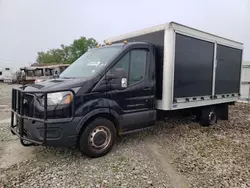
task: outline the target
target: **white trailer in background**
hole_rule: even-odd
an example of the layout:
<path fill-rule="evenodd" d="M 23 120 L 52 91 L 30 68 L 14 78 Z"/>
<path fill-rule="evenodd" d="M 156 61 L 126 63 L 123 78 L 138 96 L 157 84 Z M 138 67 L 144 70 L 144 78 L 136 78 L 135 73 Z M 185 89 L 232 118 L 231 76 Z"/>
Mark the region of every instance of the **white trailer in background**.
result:
<path fill-rule="evenodd" d="M 248 101 L 250 104 L 250 64 L 248 65 L 243 65 L 242 67 L 241 82 L 241 100 Z"/>
<path fill-rule="evenodd" d="M 9 67 L 3 67 L 5 68 L 0 68 L 0 81 L 5 82 L 9 82 L 7 83 L 12 82 L 13 69 Z"/>

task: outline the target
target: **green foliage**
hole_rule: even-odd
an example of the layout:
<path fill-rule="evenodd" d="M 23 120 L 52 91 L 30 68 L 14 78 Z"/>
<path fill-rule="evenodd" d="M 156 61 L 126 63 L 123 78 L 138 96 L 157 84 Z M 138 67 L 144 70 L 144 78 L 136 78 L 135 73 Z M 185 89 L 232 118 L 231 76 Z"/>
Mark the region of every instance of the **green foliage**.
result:
<path fill-rule="evenodd" d="M 52 49 L 46 52 L 38 52 L 37 63 L 47 64 L 58 63 L 71 64 L 89 49 L 94 47 L 98 44 L 96 40 L 92 38 L 88 38 L 82 37 L 80 39 L 74 40 L 72 44 L 68 46 L 66 46 L 62 44 L 61 47 L 62 48 Z"/>

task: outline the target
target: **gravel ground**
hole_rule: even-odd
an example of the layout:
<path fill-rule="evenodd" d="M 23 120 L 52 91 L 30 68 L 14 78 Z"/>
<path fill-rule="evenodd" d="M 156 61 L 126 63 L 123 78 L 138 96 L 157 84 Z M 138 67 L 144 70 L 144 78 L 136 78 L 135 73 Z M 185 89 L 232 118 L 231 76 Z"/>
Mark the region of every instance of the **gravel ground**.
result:
<path fill-rule="evenodd" d="M 142 132 L 121 137 L 118 140 L 112 151 L 107 155 L 103 157 L 95 159 L 91 159 L 84 156 L 76 149 L 61 149 L 41 147 L 22 147 L 16 137 L 10 134 L 8 121 L 1 121 L 10 117 L 10 90 L 11 86 L 0 84 L 0 187 L 94 187 L 98 187 L 102 188 L 107 187 L 167 187 L 250 187 L 250 105 L 244 104 L 240 104 L 230 107 L 230 121 L 219 121 L 216 125 L 209 127 L 203 127 L 189 119 L 171 119 L 165 122 L 159 122 L 155 128 Z"/>
<path fill-rule="evenodd" d="M 161 146 L 163 150 L 168 150 L 171 155 L 171 161 L 175 164 L 176 168 L 186 179 L 191 187 L 250 187 L 250 105 L 244 104 L 238 104 L 230 108 L 230 121 L 219 121 L 216 125 L 208 127 L 201 127 L 197 124 L 189 121 L 183 121 L 173 120 L 169 122 L 170 126 L 168 128 L 162 127 L 160 132 L 163 136 L 158 138 L 158 142 Z"/>

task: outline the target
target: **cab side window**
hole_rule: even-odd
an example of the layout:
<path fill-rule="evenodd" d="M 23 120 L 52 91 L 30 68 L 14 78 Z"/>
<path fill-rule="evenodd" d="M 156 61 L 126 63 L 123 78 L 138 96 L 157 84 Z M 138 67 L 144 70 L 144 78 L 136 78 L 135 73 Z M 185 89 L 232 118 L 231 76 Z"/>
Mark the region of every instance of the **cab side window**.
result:
<path fill-rule="evenodd" d="M 110 72 L 114 72 L 117 68 L 123 68 L 126 73 L 128 81 L 128 85 L 131 85 L 136 83 L 139 82 L 144 79 L 146 67 L 147 55 L 147 51 L 142 49 L 134 49 L 136 50 L 132 50 L 126 54 L 111 68 Z"/>
<path fill-rule="evenodd" d="M 130 53 L 128 53 L 122 57 L 118 62 L 119 63 L 117 63 L 111 68 L 110 72 L 112 73 L 118 68 L 123 68 L 126 73 L 126 74 L 128 78 L 129 66 Z"/>
<path fill-rule="evenodd" d="M 133 50 L 129 53 L 131 53 L 130 62 L 130 69 L 129 76 L 128 85 L 131 85 L 140 81 L 144 79 L 145 71 L 146 68 L 147 52 L 146 50 Z"/>

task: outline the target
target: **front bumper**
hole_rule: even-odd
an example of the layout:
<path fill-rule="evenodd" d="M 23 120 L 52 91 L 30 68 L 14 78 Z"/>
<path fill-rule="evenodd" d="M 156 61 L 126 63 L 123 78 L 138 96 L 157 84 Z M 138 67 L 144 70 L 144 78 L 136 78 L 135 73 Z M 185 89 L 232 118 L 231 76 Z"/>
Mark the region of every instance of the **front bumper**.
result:
<path fill-rule="evenodd" d="M 44 138 L 44 127 L 43 123 L 35 121 L 29 120 L 24 120 L 23 125 L 23 134 L 24 140 L 28 141 L 32 144 L 29 145 L 40 145 L 58 147 L 68 147 L 75 146 L 77 142 L 78 137 L 78 133 L 76 132 L 76 128 L 81 118 L 82 117 L 75 117 L 74 119 L 69 122 L 63 123 L 59 123 L 47 124 L 46 142 L 43 142 Z M 17 125 L 14 129 L 14 134 L 15 134 L 20 137 L 19 128 L 19 124 L 17 124 Z"/>
<path fill-rule="evenodd" d="M 52 119 L 48 119 L 47 112 L 48 112 L 47 97 L 48 93 L 58 92 L 62 92 L 62 90 L 52 91 L 35 91 L 31 92 L 29 91 L 25 91 L 24 88 L 12 88 L 12 101 L 11 124 L 11 132 L 19 137 L 22 145 L 27 146 L 34 145 L 59 146 L 71 146 L 76 144 L 77 138 L 76 128 L 79 121 L 80 121 L 80 117 L 74 117 L 74 111 L 75 113 L 74 104 L 75 92 L 72 90 L 65 90 L 63 91 L 68 91 L 72 92 L 73 96 L 71 106 L 72 112 L 72 116 L 68 118 Z M 43 119 L 39 118 L 31 117 L 24 115 L 24 98 L 28 95 L 32 95 L 35 99 L 37 94 L 41 94 L 41 92 L 44 96 L 44 110 Z M 16 121 L 14 120 L 16 116 Z"/>

